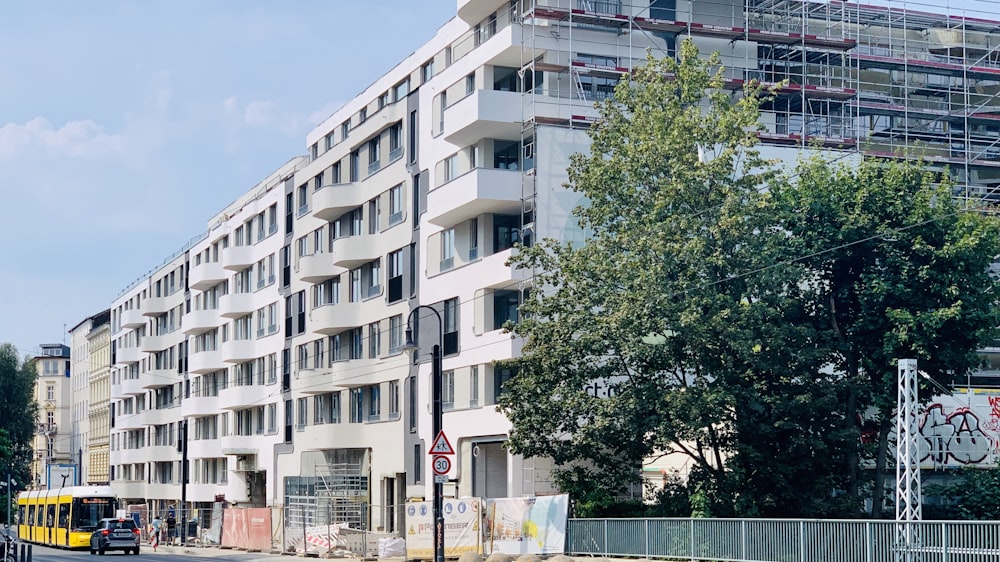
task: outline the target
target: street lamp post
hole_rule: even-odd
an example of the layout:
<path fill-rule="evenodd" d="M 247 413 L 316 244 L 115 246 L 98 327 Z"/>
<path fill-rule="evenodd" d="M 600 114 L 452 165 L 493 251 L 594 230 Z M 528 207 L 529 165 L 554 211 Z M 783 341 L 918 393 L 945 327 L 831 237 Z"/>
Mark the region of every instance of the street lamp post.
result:
<path fill-rule="evenodd" d="M 411 310 L 407 318 L 406 339 L 402 349 L 415 352 L 419 349 L 413 338 L 413 333 L 410 322 L 414 314 L 421 309 L 426 309 L 432 311 L 438 322 L 438 343 L 432 347 L 432 383 L 431 387 L 432 403 L 432 441 L 442 432 L 442 364 L 444 327 L 440 313 L 433 307 L 426 305 L 419 305 Z M 434 479 L 433 490 L 434 542 L 433 553 L 433 562 L 444 562 L 444 530 L 443 507 L 443 484 Z"/>

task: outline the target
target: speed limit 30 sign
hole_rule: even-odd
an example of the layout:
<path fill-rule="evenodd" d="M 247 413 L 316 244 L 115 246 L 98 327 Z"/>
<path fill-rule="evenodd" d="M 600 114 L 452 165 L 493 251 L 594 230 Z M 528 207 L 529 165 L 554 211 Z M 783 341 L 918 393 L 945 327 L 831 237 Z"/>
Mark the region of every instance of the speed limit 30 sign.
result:
<path fill-rule="evenodd" d="M 448 456 L 438 455 L 433 457 L 432 462 L 433 473 L 436 475 L 444 475 L 450 472 L 451 468 L 451 462 Z"/>

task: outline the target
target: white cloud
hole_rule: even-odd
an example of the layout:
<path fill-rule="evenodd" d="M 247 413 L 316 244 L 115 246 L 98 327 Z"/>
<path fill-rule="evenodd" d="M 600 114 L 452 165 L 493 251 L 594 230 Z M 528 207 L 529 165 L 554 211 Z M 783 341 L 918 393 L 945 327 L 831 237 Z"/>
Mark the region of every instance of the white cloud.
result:
<path fill-rule="evenodd" d="M 244 103 L 234 96 L 230 96 L 223 101 L 223 108 L 228 117 L 239 126 L 244 127 L 274 131 L 289 136 L 299 136 L 304 135 L 312 124 L 312 115 L 307 117 L 303 113 L 287 110 L 273 100 L 267 99 L 252 100 Z"/>
<path fill-rule="evenodd" d="M 0 158 L 14 158 L 26 153 L 37 153 L 41 150 L 45 155 L 90 158 L 121 155 L 126 145 L 123 135 L 106 133 L 103 126 L 91 120 L 82 120 L 68 121 L 61 127 L 55 128 L 49 120 L 43 117 L 37 117 L 23 124 L 8 123 L 0 127 Z"/>

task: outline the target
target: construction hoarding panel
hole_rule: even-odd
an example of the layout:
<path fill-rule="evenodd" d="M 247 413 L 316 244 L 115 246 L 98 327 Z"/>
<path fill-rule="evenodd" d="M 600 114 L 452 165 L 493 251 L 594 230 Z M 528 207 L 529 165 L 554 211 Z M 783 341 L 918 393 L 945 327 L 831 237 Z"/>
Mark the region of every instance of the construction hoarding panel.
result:
<path fill-rule="evenodd" d="M 443 504 L 445 557 L 457 557 L 466 552 L 482 553 L 482 540 L 481 525 L 482 501 L 477 498 L 470 499 L 444 499 Z M 405 509 L 406 547 L 406 558 L 411 559 L 433 559 L 434 532 L 433 503 L 425 502 L 408 502 Z"/>
<path fill-rule="evenodd" d="M 243 548 L 249 542 L 247 520 L 243 509 L 231 508 L 224 510 L 223 523 L 222 539 L 221 543 L 223 547 L 232 548 Z"/>
<path fill-rule="evenodd" d="M 568 494 L 527 498 L 508 498 L 488 499 L 486 506 L 486 535 L 484 542 L 487 555 L 496 552 L 513 555 L 526 554 L 564 554 L 569 503 Z"/>

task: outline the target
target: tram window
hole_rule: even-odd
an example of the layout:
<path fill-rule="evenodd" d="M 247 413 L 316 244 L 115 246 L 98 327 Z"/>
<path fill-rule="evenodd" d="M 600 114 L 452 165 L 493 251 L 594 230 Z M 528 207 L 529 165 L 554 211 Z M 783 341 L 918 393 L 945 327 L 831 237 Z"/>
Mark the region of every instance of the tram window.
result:
<path fill-rule="evenodd" d="M 46 527 L 53 527 L 55 522 L 55 518 L 56 508 L 55 504 L 49 504 L 47 508 Z"/>
<path fill-rule="evenodd" d="M 59 506 L 59 528 L 67 528 L 69 521 L 69 503 L 60 503 Z"/>
<path fill-rule="evenodd" d="M 32 525 L 36 524 L 35 515 L 35 506 L 31 504 L 28 508 L 28 516 L 26 522 L 27 525 Z"/>

